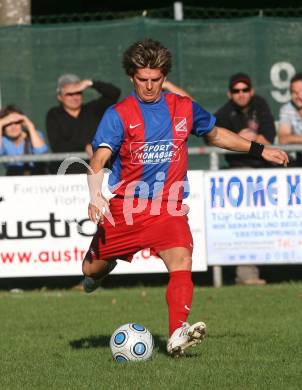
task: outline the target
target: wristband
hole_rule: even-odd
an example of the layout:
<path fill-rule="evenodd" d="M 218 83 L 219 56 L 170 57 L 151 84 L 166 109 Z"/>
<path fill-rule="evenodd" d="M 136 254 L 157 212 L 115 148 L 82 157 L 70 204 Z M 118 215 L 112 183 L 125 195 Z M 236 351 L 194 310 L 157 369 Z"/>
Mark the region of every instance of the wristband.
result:
<path fill-rule="evenodd" d="M 253 141 L 251 141 L 251 145 L 248 154 L 250 155 L 258 158 L 262 158 L 262 153 L 264 149 L 264 145 Z"/>

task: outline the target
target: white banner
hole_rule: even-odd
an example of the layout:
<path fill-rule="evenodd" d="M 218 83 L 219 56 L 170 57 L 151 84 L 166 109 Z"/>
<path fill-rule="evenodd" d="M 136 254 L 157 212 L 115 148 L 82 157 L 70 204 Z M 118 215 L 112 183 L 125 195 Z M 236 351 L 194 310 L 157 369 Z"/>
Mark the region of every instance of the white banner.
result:
<path fill-rule="evenodd" d="M 82 260 L 88 248 L 96 227 L 87 217 L 88 195 L 88 189 L 85 175 L 67 175 L 55 176 L 0 177 L 0 277 L 50 276 L 65 275 L 82 275 L 81 266 Z M 193 263 L 193 270 L 198 271 L 206 270 L 204 239 L 205 234 L 203 226 L 204 215 L 203 186 L 203 171 L 193 171 L 188 173 L 191 180 L 191 195 L 188 203 L 191 209 L 189 219 L 195 244 Z M 164 272 L 165 268 L 162 261 L 155 257 L 150 257 L 148 249 L 136 254 L 131 264 L 121 261 L 112 273 L 135 273 Z"/>
<path fill-rule="evenodd" d="M 302 263 L 302 216 L 301 169 L 254 169 L 252 170 L 227 170 L 205 173 L 205 180 L 207 253 L 208 265 L 263 264 L 279 264 Z"/>

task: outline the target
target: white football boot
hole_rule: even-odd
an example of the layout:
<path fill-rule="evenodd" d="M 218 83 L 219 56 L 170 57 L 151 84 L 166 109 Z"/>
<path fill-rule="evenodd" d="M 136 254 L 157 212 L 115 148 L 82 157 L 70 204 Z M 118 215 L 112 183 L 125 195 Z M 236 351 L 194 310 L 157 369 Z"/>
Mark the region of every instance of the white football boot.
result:
<path fill-rule="evenodd" d="M 173 357 L 178 357 L 184 354 L 184 352 L 187 348 L 196 346 L 198 344 L 205 338 L 206 332 L 206 326 L 204 322 L 198 322 L 190 326 L 189 322 L 184 322 L 181 327 L 177 328 L 173 333 L 169 339 L 167 345 L 167 353 Z"/>

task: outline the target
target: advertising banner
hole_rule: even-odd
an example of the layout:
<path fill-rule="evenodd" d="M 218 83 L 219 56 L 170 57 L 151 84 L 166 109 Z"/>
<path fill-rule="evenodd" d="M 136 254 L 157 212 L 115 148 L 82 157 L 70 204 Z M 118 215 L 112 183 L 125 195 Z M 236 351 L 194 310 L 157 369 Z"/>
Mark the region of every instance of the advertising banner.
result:
<path fill-rule="evenodd" d="M 205 180 L 207 255 L 209 265 L 265 264 L 281 264 L 302 263 L 302 216 L 301 169 L 254 169 L 252 170 L 227 170 L 205 173 Z"/>
<path fill-rule="evenodd" d="M 80 275 L 82 260 L 88 248 L 96 227 L 87 217 L 87 208 L 89 199 L 86 175 L 49 175 L 45 176 L 7 177 L 0 177 L 0 277 L 52 276 L 63 275 Z M 195 243 L 193 269 L 197 271 L 206 270 L 204 239 L 205 234 L 203 224 L 204 214 L 202 193 L 203 183 L 203 174 L 201 170 L 188 173 L 191 180 L 191 195 L 188 203 L 191 209 L 189 219 Z M 121 261 L 113 273 L 135 273 L 164 272 L 165 268 L 162 261 L 158 258 L 151 256 L 148 249 L 136 254 L 131 264 Z"/>

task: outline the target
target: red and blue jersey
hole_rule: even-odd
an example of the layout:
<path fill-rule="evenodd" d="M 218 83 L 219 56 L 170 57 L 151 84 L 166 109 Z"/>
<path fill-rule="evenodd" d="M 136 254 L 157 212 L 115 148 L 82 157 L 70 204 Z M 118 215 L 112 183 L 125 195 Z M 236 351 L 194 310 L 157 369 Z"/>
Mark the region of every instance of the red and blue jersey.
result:
<path fill-rule="evenodd" d="M 161 196 L 163 200 L 177 196 L 177 200 L 188 196 L 187 167 L 187 140 L 189 135 L 203 136 L 212 130 L 215 124 L 216 118 L 191 99 L 171 93 L 163 93 L 159 101 L 151 103 L 142 102 L 135 94 L 129 96 L 119 103 L 107 109 L 98 127 L 92 143 L 94 151 L 100 147 L 107 147 L 112 150 L 111 173 L 109 177 L 109 184 L 113 192 L 121 197 L 131 195 L 152 199 Z"/>

